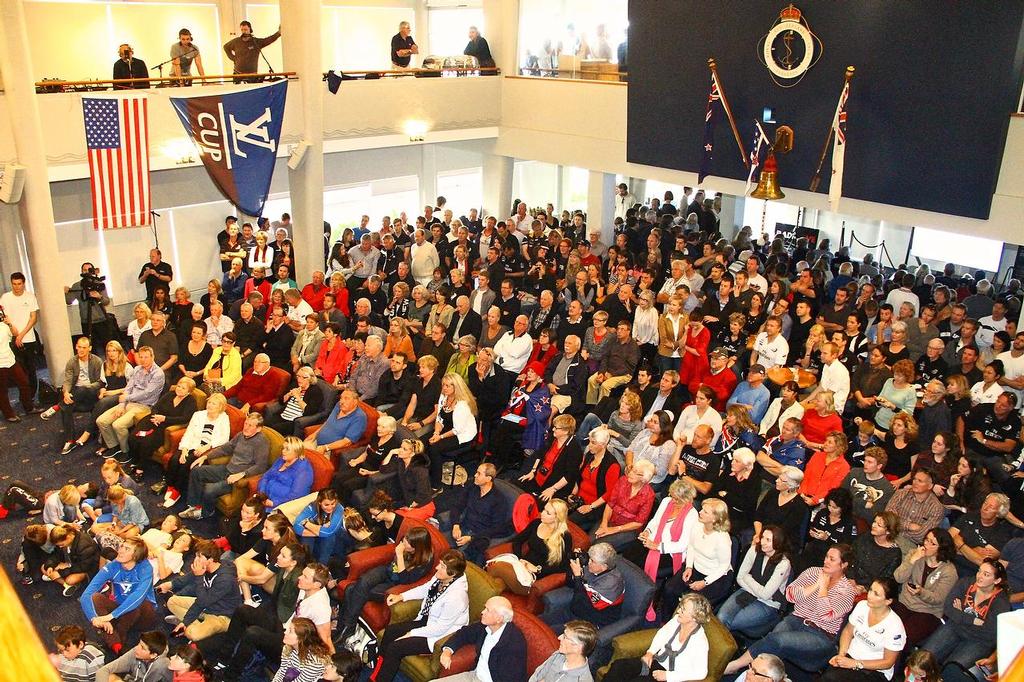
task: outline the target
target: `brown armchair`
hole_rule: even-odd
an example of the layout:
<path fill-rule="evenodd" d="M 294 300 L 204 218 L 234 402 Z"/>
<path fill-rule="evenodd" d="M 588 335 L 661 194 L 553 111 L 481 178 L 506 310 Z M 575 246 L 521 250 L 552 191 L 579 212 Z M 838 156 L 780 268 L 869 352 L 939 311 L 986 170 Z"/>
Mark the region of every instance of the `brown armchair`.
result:
<path fill-rule="evenodd" d="M 543 613 L 544 607 L 543 596 L 547 593 L 562 587 L 566 584 L 566 575 L 562 573 L 546 576 L 537 580 L 533 585 L 529 593 L 525 596 L 509 593 L 504 595 L 509 599 L 515 609 L 537 614 Z M 587 551 L 590 546 L 590 539 L 587 533 L 576 525 L 570 522 L 568 526 L 573 542 L 573 549 L 577 548 Z M 487 559 L 506 553 L 514 553 L 512 542 L 506 542 L 490 548 L 484 553 Z"/>
<path fill-rule="evenodd" d="M 219 498 L 217 504 L 218 511 L 229 519 L 239 514 L 242 505 L 248 497 L 251 486 L 258 485 L 260 474 L 240 479 L 234 483 L 232 490 Z M 273 464 L 281 455 L 284 437 L 276 431 L 268 427 L 262 427 L 262 433 L 267 439 L 270 446 L 269 463 Z M 209 464 L 225 464 L 231 459 L 226 456 L 209 459 Z"/>

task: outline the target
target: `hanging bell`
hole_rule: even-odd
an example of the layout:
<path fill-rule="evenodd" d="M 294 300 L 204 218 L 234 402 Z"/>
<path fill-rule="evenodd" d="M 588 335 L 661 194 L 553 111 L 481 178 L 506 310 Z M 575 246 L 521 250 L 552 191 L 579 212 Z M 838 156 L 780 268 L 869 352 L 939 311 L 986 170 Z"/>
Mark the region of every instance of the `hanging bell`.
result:
<path fill-rule="evenodd" d="M 756 199 L 773 200 L 781 199 L 785 197 L 778 184 L 777 174 L 778 170 L 774 152 L 769 153 L 761 170 L 757 187 L 751 192 L 749 196 Z"/>

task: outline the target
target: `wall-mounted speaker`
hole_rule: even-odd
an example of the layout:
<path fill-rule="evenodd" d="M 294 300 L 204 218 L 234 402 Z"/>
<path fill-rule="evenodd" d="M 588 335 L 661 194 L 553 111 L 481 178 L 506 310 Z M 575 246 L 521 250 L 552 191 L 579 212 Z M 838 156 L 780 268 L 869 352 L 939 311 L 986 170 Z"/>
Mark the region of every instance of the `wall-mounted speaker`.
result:
<path fill-rule="evenodd" d="M 296 145 L 295 145 L 291 153 L 287 164 L 289 169 L 296 170 L 300 167 L 304 159 L 305 154 L 311 145 L 305 141 L 301 141 Z"/>
<path fill-rule="evenodd" d="M 0 166 L 0 201 L 7 203 L 16 203 L 20 201 L 25 181 L 27 171 L 23 165 L 11 163 Z"/>

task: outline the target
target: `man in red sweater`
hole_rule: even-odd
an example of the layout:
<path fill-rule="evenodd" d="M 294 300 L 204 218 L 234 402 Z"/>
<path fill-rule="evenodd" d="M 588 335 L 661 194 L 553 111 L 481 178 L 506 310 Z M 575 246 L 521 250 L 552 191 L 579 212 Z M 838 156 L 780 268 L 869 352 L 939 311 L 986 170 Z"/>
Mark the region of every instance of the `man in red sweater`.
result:
<path fill-rule="evenodd" d="M 322 312 L 324 307 L 324 296 L 331 290 L 325 283 L 325 274 L 321 271 L 314 271 L 312 274 L 312 282 L 304 286 L 301 292 L 301 297 L 312 307 L 315 312 Z"/>
<path fill-rule="evenodd" d="M 698 381 L 692 381 L 688 387 L 692 396 L 702 383 L 712 389 L 715 395 L 714 408 L 720 412 L 726 410 L 726 403 L 738 383 L 738 379 L 732 368 L 728 366 L 729 358 L 728 353 L 720 348 L 716 348 L 711 352 L 709 365 Z"/>
<path fill-rule="evenodd" d="M 247 416 L 252 406 L 259 405 L 272 401 L 276 401 L 280 396 L 280 382 L 270 373 L 271 363 L 269 356 L 263 352 L 255 357 L 252 368 L 244 373 L 240 381 L 223 393 L 230 404 L 241 409 Z"/>

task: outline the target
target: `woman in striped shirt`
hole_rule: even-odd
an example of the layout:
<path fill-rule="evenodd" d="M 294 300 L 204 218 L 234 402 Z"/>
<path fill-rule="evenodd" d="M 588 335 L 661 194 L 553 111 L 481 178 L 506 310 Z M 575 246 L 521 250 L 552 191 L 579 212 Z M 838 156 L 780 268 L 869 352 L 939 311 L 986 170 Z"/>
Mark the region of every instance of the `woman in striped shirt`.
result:
<path fill-rule="evenodd" d="M 828 550 L 822 567 L 808 568 L 789 585 L 785 592 L 786 599 L 795 605 L 793 612 L 787 616 L 766 636 L 751 646 L 741 657 L 730 662 L 725 670 L 725 674 L 734 674 L 746 668 L 754 658 L 763 653 L 770 653 L 792 661 L 799 661 L 801 668 L 813 671 L 823 668 L 837 651 L 837 637 L 847 615 L 852 610 L 856 593 L 854 584 L 846 576 L 853 554 L 849 544 L 838 544 Z"/>

